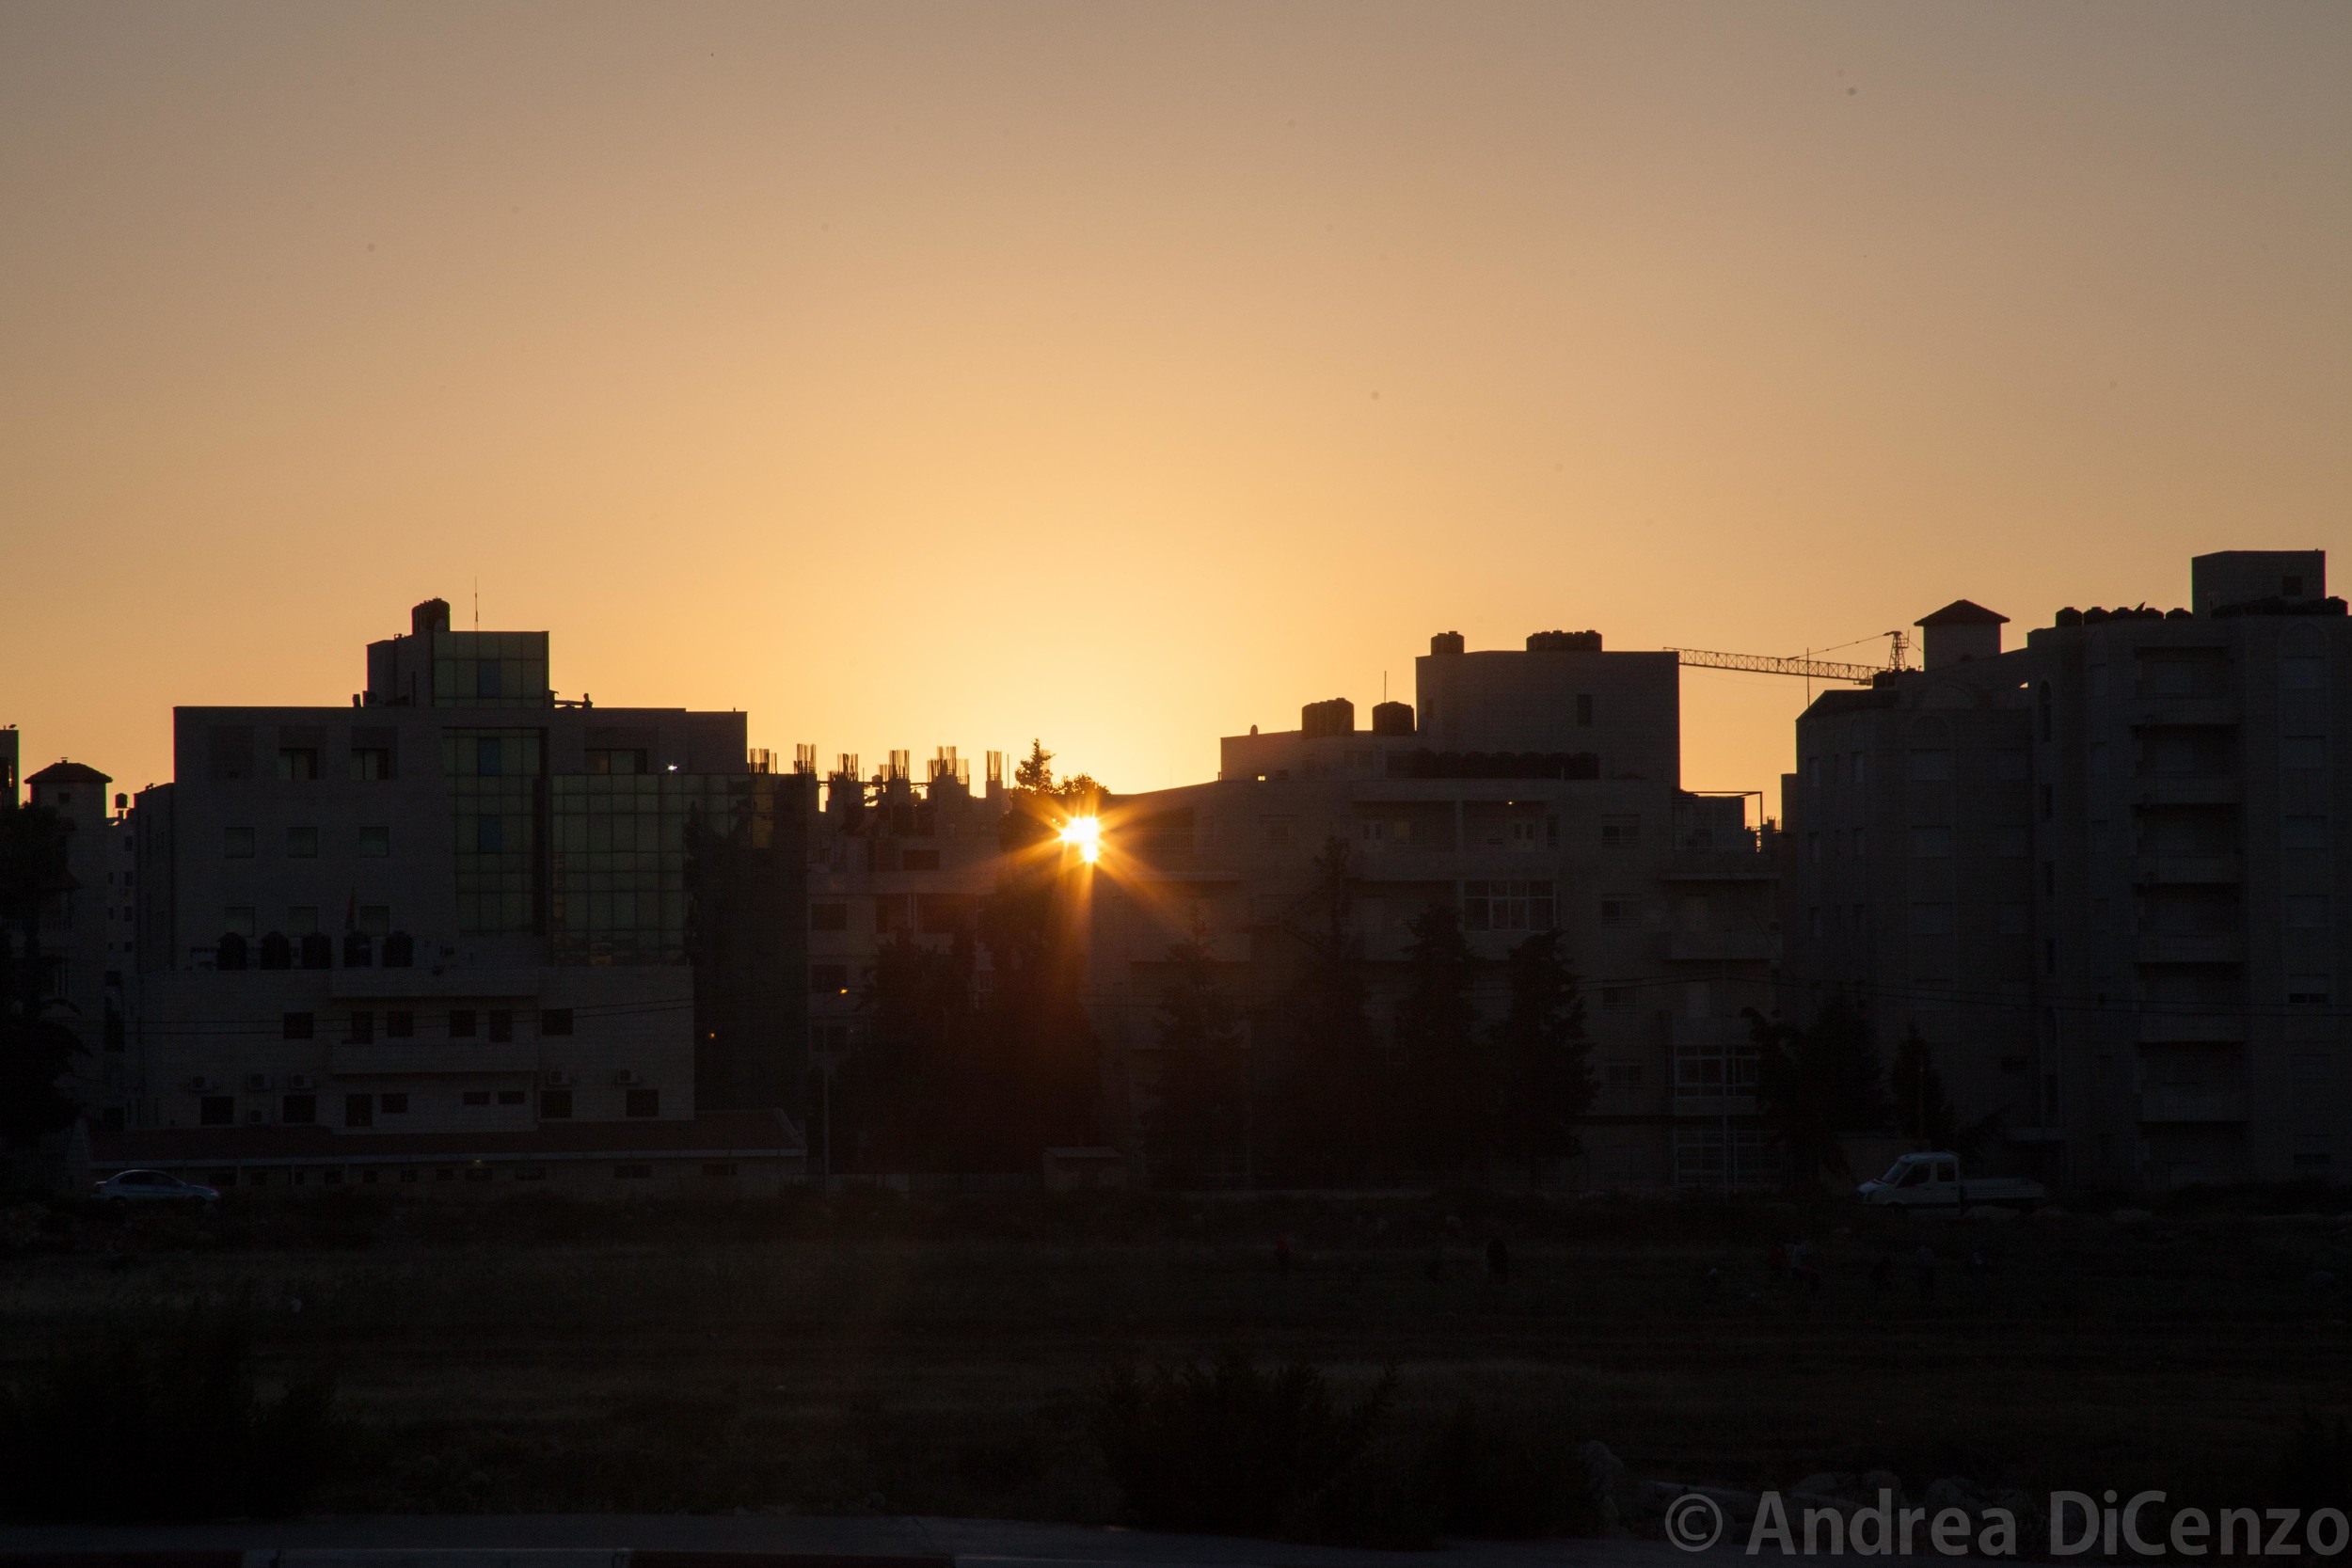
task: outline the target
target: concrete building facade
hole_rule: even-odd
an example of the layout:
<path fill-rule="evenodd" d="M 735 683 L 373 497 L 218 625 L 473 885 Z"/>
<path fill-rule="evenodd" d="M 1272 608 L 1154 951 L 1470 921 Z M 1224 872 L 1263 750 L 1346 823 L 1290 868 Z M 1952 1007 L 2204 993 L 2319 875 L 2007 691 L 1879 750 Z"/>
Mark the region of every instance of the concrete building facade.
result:
<path fill-rule="evenodd" d="M 2006 1161 L 2066 1181 L 2161 1190 L 2202 1182 L 2352 1178 L 2352 1132 L 2337 1015 L 2347 960 L 2344 923 L 2352 786 L 2337 753 L 2352 717 L 2352 624 L 2326 592 L 2323 552 L 2242 552 L 2197 558 L 2189 609 L 2066 611 L 2004 653 L 1997 617 L 1963 601 L 1924 620 L 1927 668 L 1819 699 L 1798 722 L 1799 770 L 1786 780 L 1789 1001 L 1802 1010 L 1840 990 L 1869 1009 L 1883 1049 L 1915 1026 L 1931 1044 L 1963 1118 L 2002 1113 Z"/>
<path fill-rule="evenodd" d="M 220 1134 L 233 1129 L 262 1144 L 333 1133 L 360 1145 L 388 1138 L 506 1138 L 575 1124 L 612 1123 L 611 1147 L 628 1153 L 629 1124 L 687 1123 L 711 1110 L 777 1110 L 799 1082 L 804 1037 L 799 990 L 773 977 L 801 973 L 799 891 L 811 779 L 773 773 L 747 752 L 742 714 L 596 706 L 550 689 L 547 633 L 453 632 L 444 601 L 417 606 L 409 632 L 368 647 L 368 686 L 348 707 L 187 707 L 174 711 L 175 782 L 141 792 L 135 811 L 138 1085 L 124 1157 L 164 1160 L 172 1132 L 204 1132 L 206 1169 L 221 1170 Z M 717 1007 L 707 979 L 698 988 L 691 891 L 735 857 L 753 857 L 732 881 L 767 879 L 790 913 L 755 929 L 767 1012 Z M 778 1116 L 776 1160 L 798 1134 Z"/>
<path fill-rule="evenodd" d="M 1772 826 L 1750 818 L 1746 797 L 1687 792 L 1680 784 L 1677 665 L 1673 653 L 1605 653 L 1597 633 L 1531 636 L 1525 650 L 1466 651 L 1457 633 L 1439 634 L 1416 670 L 1420 707 L 1382 703 L 1363 732 L 1344 700 L 1309 705 L 1297 731 L 1227 736 L 1216 782 L 1115 799 L 1105 811 L 1104 874 L 1095 878 L 1095 999 L 1127 1140 L 1135 1147 L 1154 1101 L 1157 1009 L 1169 945 L 1199 924 L 1262 1053 L 1279 1047 L 1264 1026 L 1289 974 L 1283 956 L 1320 915 L 1317 860 L 1334 841 L 1347 847 L 1349 915 L 1363 956 L 1375 1025 L 1384 1030 L 1404 977 L 1410 922 L 1433 902 L 1452 905 L 1490 976 L 1478 997 L 1489 1018 L 1503 1005 L 1498 960 L 1532 931 L 1557 929 L 1582 982 L 1597 1093 L 1569 1180 L 1585 1185 L 1728 1185 L 1775 1180 L 1778 1164 L 1756 1119 L 1753 1049 L 1742 1008 L 1770 1006 L 1779 941 Z"/>

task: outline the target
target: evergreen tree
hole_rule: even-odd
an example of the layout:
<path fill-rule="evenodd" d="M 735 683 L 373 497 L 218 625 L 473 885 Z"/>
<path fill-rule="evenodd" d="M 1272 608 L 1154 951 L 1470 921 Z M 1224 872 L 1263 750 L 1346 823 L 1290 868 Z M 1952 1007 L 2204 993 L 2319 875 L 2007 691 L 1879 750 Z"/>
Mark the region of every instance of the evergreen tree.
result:
<path fill-rule="evenodd" d="M 0 804 L 0 1141 L 21 1148 L 74 1122 L 80 1109 L 59 1085 L 82 1048 L 75 1033 L 56 1017 L 56 1004 L 49 995 L 49 966 L 40 945 L 40 922 L 44 906 L 72 893 L 75 885 L 68 871 L 68 827 L 50 808 Z"/>
<path fill-rule="evenodd" d="M 1398 1070 L 1384 1076 L 1388 1089 L 1379 1114 L 1383 1146 L 1403 1163 L 1454 1173 L 1469 1159 L 1491 1147 L 1497 1085 L 1492 1057 L 1480 1035 L 1472 991 L 1477 967 L 1452 903 L 1433 902 L 1408 925 L 1414 940 L 1406 950 L 1409 979 L 1393 1015 Z"/>
<path fill-rule="evenodd" d="M 1187 936 L 1168 948 L 1169 974 L 1162 991 L 1157 1026 L 1162 1053 L 1157 1105 L 1147 1124 L 1154 1178 L 1175 1186 L 1195 1182 L 1243 1144 L 1246 1131 L 1246 1086 L 1239 1032 L 1232 1006 L 1217 980 L 1206 929 L 1197 912 Z"/>
<path fill-rule="evenodd" d="M 1351 858 L 1347 843 L 1332 836 L 1315 861 L 1314 926 L 1290 933 L 1299 942 L 1300 960 L 1282 1007 L 1287 1059 L 1280 1088 L 1280 1142 L 1276 1153 L 1294 1180 L 1325 1180 L 1359 1179 L 1374 1167 L 1378 1153 L 1377 1090 L 1386 1070 L 1366 1009 L 1360 946 L 1352 929 Z"/>
<path fill-rule="evenodd" d="M 1809 1028 L 1767 1019 L 1754 1009 L 1746 1010 L 1757 1049 L 1757 1094 L 1765 1120 L 1778 1137 L 1789 1160 L 1791 1180 L 1805 1184 L 1827 1173 L 1851 1180 L 1852 1172 L 1840 1142 L 1840 1133 L 1879 1130 L 1888 1122 L 1880 1059 L 1867 1020 L 1838 997 L 1824 1003 Z"/>
<path fill-rule="evenodd" d="M 1930 1148 L 1953 1150 L 1967 1156 L 1978 1152 L 1997 1134 L 2007 1114 L 2004 1106 L 1973 1122 L 1961 1124 L 1932 1060 L 1931 1049 L 1913 1023 L 1896 1049 L 1889 1074 L 1893 1113 L 1898 1129 Z"/>
<path fill-rule="evenodd" d="M 1581 983 L 1561 951 L 1559 932 L 1534 932 L 1512 950 L 1507 960 L 1509 1000 L 1505 1015 L 1491 1031 L 1498 1073 L 1494 1148 L 1506 1158 L 1524 1164 L 1532 1184 L 1542 1162 L 1571 1158 L 1581 1150 L 1574 1126 L 1588 1112 L 1595 1096 Z"/>

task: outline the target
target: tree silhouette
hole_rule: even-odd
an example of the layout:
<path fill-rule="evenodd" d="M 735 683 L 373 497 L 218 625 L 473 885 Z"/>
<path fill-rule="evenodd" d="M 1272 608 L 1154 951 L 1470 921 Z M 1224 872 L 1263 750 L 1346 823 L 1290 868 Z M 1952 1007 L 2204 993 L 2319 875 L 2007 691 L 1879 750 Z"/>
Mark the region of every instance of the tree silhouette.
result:
<path fill-rule="evenodd" d="M 1590 1048 L 1580 980 L 1561 952 L 1559 932 L 1534 932 L 1513 949 L 1505 962 L 1510 997 L 1505 1014 L 1491 1031 L 1498 1077 L 1492 1147 L 1504 1157 L 1523 1164 L 1533 1183 L 1541 1162 L 1571 1158 L 1581 1150 L 1574 1126 L 1589 1109 L 1596 1093 L 1589 1064 Z"/>
<path fill-rule="evenodd" d="M 1292 985 L 1280 1008 L 1287 1056 L 1279 1092 L 1280 1156 L 1293 1174 L 1317 1180 L 1359 1178 L 1376 1164 L 1378 1087 L 1386 1071 L 1366 1010 L 1360 947 L 1352 929 L 1351 863 L 1348 845 L 1334 835 L 1314 861 L 1313 927 L 1290 930 L 1302 952 Z"/>
<path fill-rule="evenodd" d="M 72 1124 L 80 1114 L 78 1105 L 59 1085 L 82 1048 L 76 1034 L 56 1017 L 56 1004 L 49 995 L 49 965 L 39 942 L 42 910 L 54 900 L 69 896 L 76 885 L 68 871 L 68 826 L 48 807 L 0 805 L 0 1139 L 18 1149 Z"/>
<path fill-rule="evenodd" d="M 1835 996 L 1821 1006 L 1811 1027 L 1801 1027 L 1745 1009 L 1758 1052 L 1757 1092 L 1763 1117 L 1789 1156 L 1791 1179 L 1801 1183 L 1817 1180 L 1824 1172 L 1850 1179 L 1853 1173 L 1840 1142 L 1840 1133 L 1878 1130 L 1888 1122 L 1882 1090 L 1880 1059 L 1867 1018 Z"/>
<path fill-rule="evenodd" d="M 1931 1148 L 1974 1155 L 1994 1137 L 2006 1117 L 2006 1105 L 1973 1122 L 1961 1124 L 1933 1063 L 1931 1049 L 1913 1023 L 1897 1047 L 1890 1069 L 1891 1108 L 1898 1128 Z"/>
<path fill-rule="evenodd" d="M 1157 1104 L 1147 1124 L 1155 1179 L 1178 1185 L 1196 1182 L 1244 1142 L 1247 1103 L 1240 1035 L 1232 1006 L 1217 980 L 1206 928 L 1197 911 L 1189 933 L 1167 950 L 1170 972 L 1162 991 L 1157 1026 L 1162 1053 Z"/>
<path fill-rule="evenodd" d="M 1398 1161 L 1454 1173 L 1474 1154 L 1491 1148 L 1498 1074 L 1478 1028 L 1477 1009 L 1471 994 L 1477 967 L 1452 903 L 1433 902 L 1408 924 L 1413 940 L 1406 951 L 1409 982 L 1394 1011 L 1394 1037 L 1402 1070 L 1384 1075 L 1390 1088 L 1378 1107 L 1382 1147 L 1400 1155 L 1410 1149 L 1418 1158 Z"/>

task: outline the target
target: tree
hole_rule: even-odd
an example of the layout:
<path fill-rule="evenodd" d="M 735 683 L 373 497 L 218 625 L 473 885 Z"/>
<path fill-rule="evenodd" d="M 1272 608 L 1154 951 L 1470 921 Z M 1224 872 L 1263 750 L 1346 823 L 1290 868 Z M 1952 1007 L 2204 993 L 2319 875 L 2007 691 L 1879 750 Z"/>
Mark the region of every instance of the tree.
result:
<path fill-rule="evenodd" d="M 75 885 L 68 870 L 68 825 L 49 808 L 0 804 L 0 1140 L 19 1149 L 72 1124 L 80 1114 L 78 1105 L 59 1085 L 82 1048 L 76 1034 L 56 1017 L 56 1004 L 50 996 L 49 965 L 39 942 L 42 910 L 54 900 L 70 895 Z"/>
<path fill-rule="evenodd" d="M 1206 928 L 1197 911 L 1187 936 L 1168 947 L 1167 958 L 1171 971 L 1162 991 L 1157 1025 L 1162 1056 L 1157 1106 L 1147 1122 L 1155 1172 L 1175 1185 L 1197 1181 L 1223 1156 L 1243 1144 L 1247 1108 L 1240 1033 L 1232 1005 L 1217 979 Z"/>
<path fill-rule="evenodd" d="M 1378 1119 L 1386 1149 L 1398 1152 L 1412 1148 L 1438 1169 L 1455 1171 L 1474 1154 L 1490 1148 L 1496 1083 L 1493 1064 L 1479 1035 L 1477 1009 L 1471 995 L 1477 967 L 1452 903 L 1435 901 L 1408 924 L 1413 940 L 1406 951 L 1410 980 L 1394 1011 L 1394 1034 L 1402 1069 L 1389 1075 Z"/>
<path fill-rule="evenodd" d="M 1752 1008 L 1745 1010 L 1757 1049 L 1757 1094 L 1765 1120 L 1778 1137 L 1790 1161 L 1793 1180 L 1813 1181 L 1825 1172 L 1849 1179 L 1852 1175 L 1839 1134 L 1883 1128 L 1888 1117 L 1882 1090 L 1880 1059 L 1867 1018 L 1835 996 L 1822 1006 L 1810 1028 L 1767 1019 Z"/>
<path fill-rule="evenodd" d="M 1366 1009 L 1359 945 L 1352 929 L 1351 863 L 1348 845 L 1334 835 L 1313 863 L 1316 878 L 1313 903 L 1321 917 L 1314 928 L 1290 931 L 1300 948 L 1300 961 L 1281 1008 L 1287 1059 L 1280 1087 L 1280 1159 L 1295 1174 L 1317 1180 L 1359 1176 L 1375 1163 L 1379 1136 L 1377 1090 L 1385 1071 Z"/>
<path fill-rule="evenodd" d="M 1557 931 L 1534 932 L 1512 950 L 1506 961 L 1509 999 L 1505 1015 L 1491 1030 L 1498 1081 L 1495 1148 L 1507 1158 L 1524 1163 L 1532 1184 L 1541 1162 L 1571 1158 L 1581 1150 L 1575 1125 L 1588 1111 L 1595 1096 L 1581 982 L 1562 953 Z"/>
<path fill-rule="evenodd" d="M 1931 1050 L 1914 1022 L 1897 1048 L 1889 1073 L 1893 1114 L 1898 1129 L 1930 1148 L 1974 1155 L 1997 1133 L 2006 1115 L 2005 1105 L 1972 1123 L 1961 1124 L 1933 1063 Z"/>
<path fill-rule="evenodd" d="M 971 1117 L 974 952 L 969 939 L 960 939 L 945 951 L 919 943 L 902 932 L 877 949 L 874 975 L 862 998 L 866 1019 L 864 1044 L 841 1070 L 836 1117 L 868 1164 L 883 1168 L 954 1170 L 969 1161 L 975 1140 Z"/>

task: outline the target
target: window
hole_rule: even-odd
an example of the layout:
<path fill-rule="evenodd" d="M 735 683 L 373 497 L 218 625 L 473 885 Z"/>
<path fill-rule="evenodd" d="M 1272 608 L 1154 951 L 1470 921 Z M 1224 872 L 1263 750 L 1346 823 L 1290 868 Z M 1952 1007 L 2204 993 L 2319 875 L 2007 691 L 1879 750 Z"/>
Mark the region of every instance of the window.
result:
<path fill-rule="evenodd" d="M 2287 1002 L 2295 1006 L 2325 1006 L 2329 1002 L 2330 985 L 2328 975 L 2322 974 L 2303 974 L 2290 976 L 2287 983 Z"/>
<path fill-rule="evenodd" d="M 483 815 L 474 817 L 473 851 L 478 854 L 492 855 L 502 853 L 504 848 L 503 818 L 494 815 Z"/>
<path fill-rule="evenodd" d="M 1811 937 L 1818 940 L 1822 937 L 1824 929 L 1823 913 L 1819 906 L 1808 909 L 1808 932 Z"/>
<path fill-rule="evenodd" d="M 2328 901 L 2325 895 L 2289 895 L 2285 901 L 2285 923 L 2290 928 L 2313 929 L 2325 927 L 2328 924 Z"/>
<path fill-rule="evenodd" d="M 1994 758 L 1995 778 L 2006 781 L 2024 781 L 2027 776 L 2027 757 L 2024 750 L 1997 750 Z"/>
<path fill-rule="evenodd" d="M 541 1010 L 540 1033 L 544 1037 L 567 1037 L 574 1034 L 575 1010 L 568 1007 L 551 1007 Z"/>
<path fill-rule="evenodd" d="M 289 936 L 305 937 L 316 934 L 318 929 L 317 910 L 315 906 L 294 906 L 288 909 L 286 918 L 286 931 Z"/>
<path fill-rule="evenodd" d="M 2323 768 L 2326 761 L 2324 737 L 2315 736 L 2288 736 L 2281 738 L 2281 767 L 2290 769 L 2312 769 Z"/>
<path fill-rule="evenodd" d="M 526 1103 L 526 1092 L 521 1089 L 505 1089 L 497 1092 L 497 1103 L 501 1106 L 520 1106 Z"/>
<path fill-rule="evenodd" d="M 1633 924 L 1635 904 L 1632 900 L 1622 898 L 1603 898 L 1600 903 L 1600 923 L 1605 927 L 1624 927 Z"/>
<path fill-rule="evenodd" d="M 229 827 L 224 830 L 224 858 L 234 860 L 255 858 L 255 835 L 252 827 Z"/>
<path fill-rule="evenodd" d="M 1823 836 L 1819 831 L 1806 833 L 1806 858 L 1809 863 L 1819 863 L 1822 859 Z"/>
<path fill-rule="evenodd" d="M 469 1107 L 487 1107 L 491 1101 L 490 1090 L 464 1090 L 461 1097 L 463 1105 Z"/>
<path fill-rule="evenodd" d="M 230 1096 L 206 1096 L 199 1099 L 199 1120 L 203 1126 L 227 1126 L 235 1124 L 235 1099 Z"/>
<path fill-rule="evenodd" d="M 2322 660 L 2315 656 L 2284 656 L 2280 662 L 2281 686 L 2287 689 L 2312 690 L 2321 689 L 2324 684 L 2324 670 Z"/>
<path fill-rule="evenodd" d="M 902 851 L 901 868 L 908 871 L 937 871 L 940 865 L 940 852 L 935 848 L 908 848 Z"/>
<path fill-rule="evenodd" d="M 359 858 L 389 858 L 390 835 L 389 826 L 363 826 L 358 829 L 357 848 Z"/>
<path fill-rule="evenodd" d="M 357 913 L 357 929 L 361 934 L 369 936 L 389 936 L 390 929 L 390 912 L 388 905 L 359 905 Z"/>
<path fill-rule="evenodd" d="M 366 1128 L 373 1125 L 374 1098 L 372 1094 L 358 1093 L 346 1095 L 344 1124 L 347 1128 Z"/>
<path fill-rule="evenodd" d="M 849 907 L 846 902 L 831 901 L 812 904 L 810 911 L 810 928 L 816 931 L 847 931 L 849 925 Z"/>
<path fill-rule="evenodd" d="M 1639 1089 L 1643 1085 L 1645 1077 L 1644 1064 L 1613 1062 L 1606 1064 L 1606 1085 L 1613 1091 L 1626 1091 Z"/>
<path fill-rule="evenodd" d="M 1862 786 L 1867 781 L 1867 752 L 1857 752 L 1851 754 L 1850 766 L 1851 783 L 1856 786 Z"/>
<path fill-rule="evenodd" d="M 412 1038 L 415 1032 L 415 1016 L 413 1011 L 408 1009 L 391 1009 L 387 1012 L 385 1022 L 385 1034 L 388 1038 Z"/>
<path fill-rule="evenodd" d="M 843 964 L 813 964 L 810 968 L 810 989 L 814 994 L 847 994 L 849 988 L 849 968 Z"/>
<path fill-rule="evenodd" d="M 2027 910 L 2026 905 L 2018 903 L 2004 903 L 1996 907 L 1996 929 L 2000 934 L 2012 935 L 2026 934 L 2027 930 Z"/>
<path fill-rule="evenodd" d="M 1602 848 L 1631 848 L 1640 842 L 1640 818 L 1638 815 L 1604 815 L 1600 826 Z"/>
<path fill-rule="evenodd" d="M 569 1119 L 573 1114 L 573 1093 L 567 1089 L 546 1089 L 540 1093 L 539 1115 L 542 1119 Z"/>
<path fill-rule="evenodd" d="M 1910 906 L 1910 930 L 1913 935 L 1929 936 L 1950 935 L 1953 930 L 1953 906 L 1947 903 L 1916 902 Z"/>
<path fill-rule="evenodd" d="M 500 1008 L 489 1010 L 487 1014 L 487 1037 L 494 1042 L 511 1042 L 514 1037 L 514 1017 L 512 1009 Z"/>
<path fill-rule="evenodd" d="M 224 911 L 224 933 L 250 939 L 256 934 L 256 910 L 250 906 L 230 906 Z"/>
<path fill-rule="evenodd" d="M 643 749 L 589 749 L 586 752 L 586 772 L 596 775 L 641 775 L 648 772 L 648 752 Z"/>
<path fill-rule="evenodd" d="M 702 1174 L 707 1178 L 733 1178 L 739 1174 L 737 1163 L 731 1162 L 711 1162 L 702 1164 Z"/>
<path fill-rule="evenodd" d="M 355 747 L 350 753 L 350 774 L 353 779 L 366 781 L 383 781 L 392 777 L 391 752 L 389 748 L 375 747 Z"/>
<path fill-rule="evenodd" d="M 2319 816 L 2289 816 L 2283 818 L 2281 829 L 2281 847 L 2300 849 L 2326 849 L 2328 841 L 2327 817 Z"/>
<path fill-rule="evenodd" d="M 2298 1134 L 2293 1158 L 2293 1166 L 2296 1172 L 2309 1174 L 2327 1172 L 2331 1164 L 2332 1137 L 2327 1133 Z"/>
<path fill-rule="evenodd" d="M 1540 848 L 1542 844 L 1540 822 L 1534 819 L 1514 820 L 1509 825 L 1509 847 L 1516 852 L 1534 851 Z"/>
<path fill-rule="evenodd" d="M 314 1123 L 316 1119 L 316 1097 L 310 1093 L 287 1094 L 281 1099 L 280 1118 L 286 1124 L 304 1125 Z"/>
<path fill-rule="evenodd" d="M 314 1037 L 314 1015 L 308 1011 L 288 1011 L 282 1014 L 281 1028 L 281 1037 L 288 1039 L 310 1039 Z"/>
<path fill-rule="evenodd" d="M 1952 852 L 1950 829 L 1947 826 L 1935 825 L 1913 826 L 1910 832 L 1910 851 L 1913 858 L 1948 858 Z"/>
<path fill-rule="evenodd" d="M 409 1109 L 409 1096 L 405 1092 L 388 1092 L 379 1096 L 379 1110 L 387 1115 L 406 1115 Z"/>
<path fill-rule="evenodd" d="M 1910 778 L 1916 782 L 1944 782 L 1951 779 L 1951 752 L 1944 748 L 1914 748 L 1910 753 Z"/>
<path fill-rule="evenodd" d="M 1600 992 L 1600 1006 L 1603 1011 L 1624 1011 L 1633 1006 L 1633 992 L 1630 987 L 1602 987 Z"/>
<path fill-rule="evenodd" d="M 349 1014 L 346 1043 L 358 1044 L 373 1044 L 374 1037 L 374 1013 L 368 1009 L 355 1009 Z"/>
<path fill-rule="evenodd" d="M 280 780 L 314 781 L 319 777 L 318 752 L 315 747 L 281 748 L 278 755 L 278 775 Z"/>
<path fill-rule="evenodd" d="M 2030 836 L 2028 828 L 2018 826 L 2003 826 L 1995 829 L 1994 834 L 1994 854 L 2004 858 L 2023 858 L 2030 854 Z"/>
<path fill-rule="evenodd" d="M 636 1163 L 615 1164 L 613 1173 L 616 1180 L 649 1180 L 652 1175 L 652 1169 L 649 1164 Z"/>
<path fill-rule="evenodd" d="M 545 1166 L 532 1164 L 519 1165 L 515 1169 L 514 1180 L 520 1181 L 532 1181 L 545 1180 L 547 1175 Z"/>
<path fill-rule="evenodd" d="M 2089 773 L 2093 778 L 2105 778 L 2109 772 L 2109 748 L 2105 742 L 2094 742 L 2089 748 Z"/>
<path fill-rule="evenodd" d="M 476 1032 L 476 1013 L 470 1009 L 452 1009 L 448 1016 L 448 1034 L 451 1038 L 472 1038 Z"/>
<path fill-rule="evenodd" d="M 626 1092 L 626 1114 L 632 1117 L 653 1117 L 660 1116 L 660 1091 L 655 1088 L 633 1088 Z"/>
<path fill-rule="evenodd" d="M 1553 885 L 1549 880 L 1473 880 L 1465 883 L 1462 911 L 1465 930 L 1548 930 L 1555 928 Z"/>
<path fill-rule="evenodd" d="M 1594 698 L 1589 694 L 1579 694 L 1576 699 L 1576 722 L 1579 727 L 1591 727 L 1594 722 Z"/>

